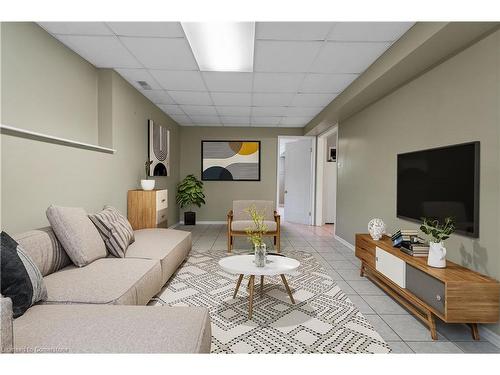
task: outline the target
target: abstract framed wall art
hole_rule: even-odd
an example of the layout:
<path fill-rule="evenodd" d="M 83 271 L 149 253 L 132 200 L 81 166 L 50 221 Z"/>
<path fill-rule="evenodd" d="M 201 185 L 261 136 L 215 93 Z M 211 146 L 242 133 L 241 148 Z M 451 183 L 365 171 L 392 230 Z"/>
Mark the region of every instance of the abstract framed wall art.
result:
<path fill-rule="evenodd" d="M 169 163 L 169 149 L 170 131 L 164 126 L 154 123 L 153 120 L 148 120 L 148 146 L 149 154 L 148 152 L 149 160 L 153 162 L 150 166 L 149 176 L 167 176 L 170 174 Z"/>
<path fill-rule="evenodd" d="M 260 181 L 260 163 L 261 159 L 260 148 L 260 141 L 235 141 L 233 140 L 221 141 L 220 140 L 201 141 L 201 173 L 203 181 Z"/>

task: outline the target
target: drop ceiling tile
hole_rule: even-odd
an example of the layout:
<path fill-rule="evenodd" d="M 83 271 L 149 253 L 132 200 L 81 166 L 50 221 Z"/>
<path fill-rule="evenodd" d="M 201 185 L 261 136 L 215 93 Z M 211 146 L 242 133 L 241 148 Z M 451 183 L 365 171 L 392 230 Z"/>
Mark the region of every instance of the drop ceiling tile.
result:
<path fill-rule="evenodd" d="M 279 124 L 278 127 L 283 128 L 302 128 L 306 125 L 304 124 L 296 123 L 298 124 Z"/>
<path fill-rule="evenodd" d="M 311 72 L 326 73 L 361 73 L 367 68 L 384 52 L 388 49 L 391 43 L 380 42 L 364 43 L 358 42 L 354 43 L 344 42 L 328 42 L 321 51 L 311 68 Z"/>
<path fill-rule="evenodd" d="M 183 38 L 184 34 L 183 30 L 179 22 L 108 22 L 107 24 L 115 34 L 122 36 L 158 37 Z"/>
<path fill-rule="evenodd" d="M 256 22 L 256 39 L 287 40 L 324 40 L 327 36 L 329 31 L 334 23 L 328 22 Z"/>
<path fill-rule="evenodd" d="M 309 117 L 284 117 L 279 125 L 284 126 L 304 126 L 312 119 Z"/>
<path fill-rule="evenodd" d="M 120 75 L 137 89 L 141 90 L 143 88 L 136 81 L 143 81 L 147 82 L 152 89 L 155 90 L 162 89 L 156 82 L 146 69 L 131 69 L 119 68 L 115 69 Z"/>
<path fill-rule="evenodd" d="M 287 92 L 289 93 L 298 91 L 299 88 L 306 74 L 300 73 L 254 73 L 254 79 L 253 92 Z"/>
<path fill-rule="evenodd" d="M 249 116 L 251 112 L 251 107 L 249 106 L 217 106 L 216 108 L 219 115 L 224 116 Z"/>
<path fill-rule="evenodd" d="M 207 86 L 210 91 L 225 92 L 252 92 L 252 73 L 232 72 L 202 72 L 205 82 Z"/>
<path fill-rule="evenodd" d="M 170 115 L 185 115 L 185 112 L 182 110 L 180 106 L 177 105 L 173 105 L 161 104 L 157 106 L 160 108 L 165 112 Z"/>
<path fill-rule="evenodd" d="M 267 41 L 257 40 L 255 43 L 255 57 L 254 72 L 307 72 L 323 43 L 321 42 L 307 42 L 285 41 Z"/>
<path fill-rule="evenodd" d="M 285 106 L 289 105 L 295 95 L 291 93 L 254 93 L 252 101 L 253 105 L 258 107 L 263 106 L 270 106 L 272 107 Z"/>
<path fill-rule="evenodd" d="M 168 91 L 169 94 L 177 104 L 194 105 L 211 105 L 213 104 L 209 94 L 207 92 L 187 91 Z"/>
<path fill-rule="evenodd" d="M 340 93 L 355 80 L 358 76 L 358 74 L 307 74 L 300 88 L 300 92 L 305 93 Z"/>
<path fill-rule="evenodd" d="M 192 124 L 192 121 L 188 116 L 184 115 L 170 115 L 170 117 L 176 121 L 178 123 L 182 125 L 188 125 Z"/>
<path fill-rule="evenodd" d="M 182 105 L 181 107 L 184 112 L 188 115 L 191 116 L 191 115 L 198 116 L 210 115 L 217 116 L 217 112 L 214 106 L 197 105 Z"/>
<path fill-rule="evenodd" d="M 103 68 L 141 68 L 140 64 L 114 36 L 85 36 L 63 35 L 58 35 L 55 37 L 71 49 L 95 66 Z"/>
<path fill-rule="evenodd" d="M 251 93 L 230 93 L 216 92 L 212 92 L 211 95 L 214 101 L 215 105 L 220 106 L 251 106 Z"/>
<path fill-rule="evenodd" d="M 196 123 L 195 126 L 202 127 L 221 127 L 224 125 L 220 122 L 216 123 Z"/>
<path fill-rule="evenodd" d="M 250 116 L 246 116 L 242 117 L 238 116 L 220 116 L 221 120 L 224 125 L 229 125 L 240 124 L 249 125 L 250 123 Z"/>
<path fill-rule="evenodd" d="M 294 97 L 292 101 L 291 106 L 298 107 L 323 107 L 327 105 L 335 98 L 336 94 L 325 94 L 298 94 Z"/>
<path fill-rule="evenodd" d="M 249 123 L 234 123 L 230 124 L 224 124 L 225 127 L 249 127 L 252 125 Z"/>
<path fill-rule="evenodd" d="M 325 107 L 289 107 L 288 106 L 286 115 L 292 117 L 306 117 L 315 116 Z"/>
<path fill-rule="evenodd" d="M 252 123 L 251 126 L 251 127 L 255 127 L 260 128 L 258 127 L 265 128 L 275 128 L 280 126 L 276 124 L 263 123 L 261 124 L 256 123 Z"/>
<path fill-rule="evenodd" d="M 195 91 L 207 91 L 203 81 L 201 77 L 201 73 L 197 71 L 180 71 L 158 70 L 150 70 L 151 74 L 165 90 L 184 91 L 184 90 Z"/>
<path fill-rule="evenodd" d="M 175 103 L 172 99 L 168 93 L 163 90 L 140 90 L 140 92 L 155 104 L 175 104 Z"/>
<path fill-rule="evenodd" d="M 265 116 L 263 117 L 276 116 L 284 116 L 288 114 L 288 107 L 283 106 L 279 106 L 277 107 L 252 107 L 252 116 L 256 117 Z"/>
<path fill-rule="evenodd" d="M 113 35 L 112 31 L 108 28 L 104 22 L 39 22 L 38 24 L 48 32 L 52 34 L 79 35 Z"/>
<path fill-rule="evenodd" d="M 151 69 L 193 70 L 199 69 L 186 39 L 182 38 L 173 39 L 163 38 L 122 37 L 120 37 L 125 46 L 133 53 L 146 68 Z"/>
<path fill-rule="evenodd" d="M 217 116 L 190 116 L 190 117 L 196 125 L 197 124 L 221 124 L 221 121 L 219 117 Z"/>
<path fill-rule="evenodd" d="M 269 116 L 267 117 L 252 117 L 251 119 L 251 123 L 253 124 L 262 126 L 263 125 L 271 125 L 275 126 L 279 124 L 282 119 L 282 117 L 273 117 Z"/>
<path fill-rule="evenodd" d="M 394 41 L 400 38 L 408 29 L 412 27 L 414 23 L 410 22 L 337 22 L 328 36 L 328 40 L 341 41 Z"/>

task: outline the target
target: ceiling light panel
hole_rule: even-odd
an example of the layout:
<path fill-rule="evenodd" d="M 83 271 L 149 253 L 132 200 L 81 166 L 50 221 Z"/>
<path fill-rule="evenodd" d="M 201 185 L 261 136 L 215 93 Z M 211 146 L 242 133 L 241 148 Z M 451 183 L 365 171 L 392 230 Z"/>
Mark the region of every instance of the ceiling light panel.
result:
<path fill-rule="evenodd" d="M 255 37 L 255 22 L 183 22 L 182 26 L 193 52 L 199 67 L 200 71 L 241 72 L 253 72 L 254 41 Z"/>

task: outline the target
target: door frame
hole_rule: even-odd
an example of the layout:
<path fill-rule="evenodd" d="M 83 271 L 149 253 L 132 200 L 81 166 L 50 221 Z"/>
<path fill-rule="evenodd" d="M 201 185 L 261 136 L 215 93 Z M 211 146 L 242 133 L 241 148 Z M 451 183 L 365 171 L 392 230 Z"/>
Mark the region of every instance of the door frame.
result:
<path fill-rule="evenodd" d="M 335 195 L 336 202 L 335 207 L 335 216 L 334 235 L 336 230 L 338 220 L 337 219 L 337 207 L 338 175 L 339 146 L 338 141 L 338 124 L 334 125 L 316 137 L 317 148 L 316 163 L 315 200 L 315 225 L 320 226 L 324 225 L 323 205 L 324 171 L 324 154 L 322 158 L 317 154 L 321 153 L 326 154 L 326 138 L 333 134 L 336 134 L 337 164 L 336 194 Z"/>
<path fill-rule="evenodd" d="M 312 150 L 311 155 L 311 179 L 310 183 L 311 189 L 311 205 L 310 210 L 311 214 L 310 219 L 310 225 L 314 225 L 315 221 L 315 212 L 316 204 L 315 206 L 316 174 L 316 136 L 292 136 L 278 135 L 277 149 L 276 162 L 276 202 L 275 200 L 276 211 L 279 207 L 279 167 L 280 149 L 281 139 L 311 139 L 311 146 Z"/>

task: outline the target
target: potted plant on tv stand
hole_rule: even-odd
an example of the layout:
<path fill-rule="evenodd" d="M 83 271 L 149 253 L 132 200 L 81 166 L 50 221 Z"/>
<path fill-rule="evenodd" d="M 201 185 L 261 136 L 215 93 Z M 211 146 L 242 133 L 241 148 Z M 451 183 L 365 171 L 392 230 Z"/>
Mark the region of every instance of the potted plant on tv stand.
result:
<path fill-rule="evenodd" d="M 141 179 L 141 185 L 142 189 L 147 191 L 155 189 L 154 188 L 155 184 L 155 180 L 150 180 L 149 177 L 150 171 L 150 167 L 153 162 L 154 161 L 148 160 L 147 160 L 144 165 L 145 169 L 145 179 Z"/>
<path fill-rule="evenodd" d="M 432 267 L 441 268 L 446 268 L 446 249 L 444 246 L 444 240 L 448 239 L 455 229 L 455 222 L 453 218 L 447 217 L 442 225 L 439 220 L 427 218 L 423 218 L 423 223 L 420 228 L 422 232 L 431 237 L 429 241 L 429 252 L 427 264 Z"/>
<path fill-rule="evenodd" d="M 205 196 L 203 192 L 203 182 L 197 179 L 194 175 L 190 174 L 183 179 L 177 186 L 177 193 L 176 200 L 179 205 L 181 209 L 187 207 L 189 210 L 184 212 L 184 225 L 196 225 L 196 213 L 190 209 L 195 205 L 199 207 L 203 204 L 205 204 Z"/>

